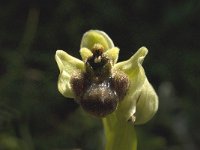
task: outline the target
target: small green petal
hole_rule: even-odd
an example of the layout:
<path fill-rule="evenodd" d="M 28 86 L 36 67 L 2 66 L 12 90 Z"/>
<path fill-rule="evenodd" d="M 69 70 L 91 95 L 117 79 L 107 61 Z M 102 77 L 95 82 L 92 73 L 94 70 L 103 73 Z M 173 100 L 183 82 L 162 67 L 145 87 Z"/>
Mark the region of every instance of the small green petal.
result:
<path fill-rule="evenodd" d="M 107 50 L 113 47 L 114 47 L 114 45 L 111 39 L 110 38 L 105 32 L 97 30 L 90 30 L 84 34 L 82 38 L 80 47 L 82 48 L 84 47 L 89 49 L 90 51 L 93 48 L 94 44 L 98 44 L 97 43 L 102 45 L 103 46 L 105 50 Z"/>
<path fill-rule="evenodd" d="M 104 53 L 105 56 L 111 60 L 113 60 L 113 64 L 115 64 L 117 62 L 119 53 L 119 48 L 115 47 L 114 47 L 110 49 L 105 52 Z"/>
<path fill-rule="evenodd" d="M 60 74 L 58 80 L 58 89 L 60 93 L 66 97 L 73 98 L 74 98 L 74 96 L 70 83 L 70 79 L 73 74 L 77 71 L 83 71 L 84 69 L 84 63 L 80 60 L 68 54 L 62 50 L 57 50 L 55 56 L 56 61 L 58 65 L 60 72 Z"/>
<path fill-rule="evenodd" d="M 80 54 L 83 61 L 86 62 L 86 61 L 89 57 L 93 56 L 93 53 L 91 52 L 92 51 L 87 48 L 81 48 L 80 50 Z"/>

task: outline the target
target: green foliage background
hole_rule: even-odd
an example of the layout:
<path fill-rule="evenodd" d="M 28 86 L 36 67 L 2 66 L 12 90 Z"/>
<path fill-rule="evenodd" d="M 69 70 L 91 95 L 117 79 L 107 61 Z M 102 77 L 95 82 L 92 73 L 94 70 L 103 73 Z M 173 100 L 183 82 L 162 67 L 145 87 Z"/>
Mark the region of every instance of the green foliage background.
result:
<path fill-rule="evenodd" d="M 83 112 L 76 103 L 71 100 L 66 100 L 57 90 L 57 77 L 59 72 L 54 57 L 56 49 L 64 49 L 70 54 L 80 58 L 79 53 L 79 46 L 82 34 L 89 29 L 97 29 L 105 31 L 113 40 L 116 46 L 120 47 L 120 60 L 128 59 L 136 50 L 142 46 L 146 46 L 149 50 L 149 54 L 147 58 L 144 62 L 144 67 L 151 83 L 152 83 L 159 95 L 160 99 L 160 105 L 158 113 L 148 124 L 136 127 L 138 138 L 138 150 L 196 150 L 200 148 L 200 131 L 199 127 L 200 103 L 199 98 L 200 76 L 200 2 L 197 0 L 192 0 L 188 1 L 184 0 L 168 1 L 150 0 L 146 1 L 142 0 L 129 1 L 119 0 L 96 1 L 86 0 L 15 0 L 6 1 L 2 0 L 0 3 L 0 149 L 5 150 L 73 150 L 77 149 L 90 150 L 99 150 L 103 149 L 105 143 L 101 121 Z"/>

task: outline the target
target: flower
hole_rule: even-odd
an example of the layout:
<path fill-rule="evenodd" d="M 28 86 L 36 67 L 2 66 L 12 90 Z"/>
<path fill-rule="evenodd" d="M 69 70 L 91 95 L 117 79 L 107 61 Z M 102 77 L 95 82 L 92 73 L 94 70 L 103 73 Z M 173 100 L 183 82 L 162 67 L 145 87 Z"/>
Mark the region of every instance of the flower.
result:
<path fill-rule="evenodd" d="M 55 58 L 59 68 L 60 72 L 58 80 L 58 90 L 64 97 L 74 98 L 77 103 L 79 103 L 84 110 L 93 115 L 99 117 L 105 117 L 115 113 L 118 120 L 125 121 L 130 121 L 136 124 L 143 124 L 152 118 L 158 109 L 158 98 L 156 93 L 146 77 L 145 72 L 142 66 L 143 61 L 148 52 L 147 47 L 142 47 L 129 59 L 125 61 L 117 63 L 119 52 L 119 48 L 115 47 L 112 41 L 108 35 L 102 31 L 96 30 L 90 30 L 83 35 L 80 47 L 80 54 L 83 60 L 80 60 L 70 55 L 62 50 L 57 50 L 56 53 Z"/>

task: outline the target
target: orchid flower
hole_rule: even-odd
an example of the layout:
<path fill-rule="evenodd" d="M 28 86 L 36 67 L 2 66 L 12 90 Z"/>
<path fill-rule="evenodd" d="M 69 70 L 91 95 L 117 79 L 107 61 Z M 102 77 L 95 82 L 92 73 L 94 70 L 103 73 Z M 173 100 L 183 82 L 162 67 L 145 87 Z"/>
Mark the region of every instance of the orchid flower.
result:
<path fill-rule="evenodd" d="M 146 77 L 145 72 L 142 66 L 143 61 L 148 52 L 147 47 L 141 47 L 130 59 L 121 62 L 117 62 L 119 54 L 119 48 L 114 46 L 113 42 L 105 32 L 97 30 L 90 30 L 83 35 L 80 46 L 80 53 L 82 60 L 80 60 L 70 55 L 62 50 L 57 50 L 56 53 L 55 58 L 59 68 L 60 72 L 58 80 L 58 90 L 64 97 L 72 98 L 88 113 L 97 117 L 102 118 L 105 131 L 106 141 L 106 150 L 136 150 L 137 144 L 136 135 L 134 129 L 134 125 L 143 124 L 150 120 L 154 115 L 158 108 L 158 96 Z"/>

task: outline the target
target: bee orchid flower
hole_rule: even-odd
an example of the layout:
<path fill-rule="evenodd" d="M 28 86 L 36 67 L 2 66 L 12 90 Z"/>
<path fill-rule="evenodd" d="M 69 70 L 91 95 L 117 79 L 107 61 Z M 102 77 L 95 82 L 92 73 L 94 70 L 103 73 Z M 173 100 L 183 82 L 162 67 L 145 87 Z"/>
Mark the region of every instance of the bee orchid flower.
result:
<path fill-rule="evenodd" d="M 60 72 L 58 79 L 58 90 L 63 96 L 74 99 L 85 111 L 94 116 L 102 118 L 106 137 L 106 150 L 122 150 L 120 149 L 129 150 L 135 150 L 137 145 L 136 134 L 135 136 L 134 125 L 139 124 L 144 124 L 152 118 L 158 109 L 158 96 L 146 77 L 145 72 L 142 66 L 143 61 L 148 52 L 147 47 L 141 47 L 130 59 L 121 62 L 117 62 L 119 54 L 119 48 L 114 46 L 113 42 L 105 32 L 97 30 L 90 30 L 84 34 L 81 41 L 80 49 L 80 53 L 82 60 L 80 60 L 70 55 L 62 50 L 57 50 L 56 53 L 55 58 L 59 68 Z"/>

